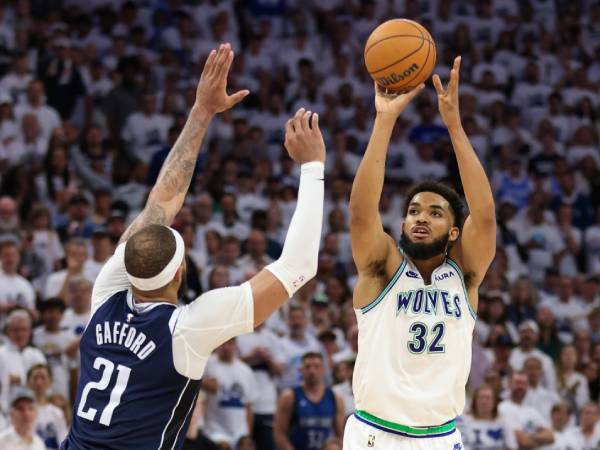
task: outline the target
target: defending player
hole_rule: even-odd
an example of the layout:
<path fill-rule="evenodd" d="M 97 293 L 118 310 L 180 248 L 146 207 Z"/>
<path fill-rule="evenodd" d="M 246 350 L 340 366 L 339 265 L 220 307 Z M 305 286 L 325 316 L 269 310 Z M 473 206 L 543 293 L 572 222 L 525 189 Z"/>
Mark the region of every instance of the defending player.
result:
<path fill-rule="evenodd" d="M 323 175 L 325 148 L 318 126 L 318 117 L 301 109 L 286 125 L 285 145 L 291 157 L 302 165 L 297 205 L 280 258 L 243 285 L 210 291 L 184 307 L 177 307 L 178 292 L 185 277 L 184 243 L 181 236 L 169 226 L 182 205 L 190 183 L 202 141 L 212 117 L 238 103 L 249 92 L 241 91 L 229 96 L 226 92 L 226 81 L 234 54 L 226 43 L 209 56 L 198 85 L 195 103 L 180 136 L 172 148 L 143 211 L 125 232 L 118 247 L 97 278 L 92 295 L 92 317 L 81 339 L 81 373 L 70 433 L 62 445 L 62 450 L 113 449 L 141 450 L 181 448 L 207 359 L 213 349 L 234 336 L 251 331 L 306 282 L 316 274 L 323 205 Z"/>
<path fill-rule="evenodd" d="M 383 185 L 386 154 L 391 133 L 398 116 L 424 86 L 398 97 L 388 97 L 377 91 L 375 99 L 377 114 L 369 144 L 354 181 L 350 202 L 352 250 L 359 277 L 354 293 L 354 305 L 359 327 L 359 350 L 354 372 L 353 385 L 357 411 L 348 420 L 344 436 L 344 450 L 371 448 L 398 449 L 459 450 L 463 448 L 454 420 L 464 409 L 465 387 L 471 363 L 471 340 L 476 317 L 478 288 L 495 253 L 496 233 L 495 207 L 488 179 L 461 125 L 458 92 L 460 58 L 455 59 L 447 90 L 443 89 L 438 75 L 433 77 L 440 113 L 450 133 L 470 213 L 464 222 L 461 202 L 456 192 L 436 182 L 427 182 L 416 185 L 407 196 L 400 248 L 383 229 L 378 210 Z"/>

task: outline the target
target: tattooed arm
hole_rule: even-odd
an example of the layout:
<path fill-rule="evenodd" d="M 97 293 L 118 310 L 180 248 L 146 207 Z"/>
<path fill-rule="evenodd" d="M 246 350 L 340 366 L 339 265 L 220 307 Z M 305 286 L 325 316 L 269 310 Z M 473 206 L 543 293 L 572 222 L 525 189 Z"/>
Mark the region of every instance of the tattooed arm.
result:
<path fill-rule="evenodd" d="M 191 181 L 200 149 L 208 127 L 215 114 L 227 110 L 243 99 L 250 92 L 244 89 L 230 96 L 226 93 L 227 78 L 233 58 L 233 52 L 229 44 L 222 44 L 218 51 L 212 50 L 208 57 L 197 88 L 195 103 L 191 110 L 183 130 L 175 143 L 163 165 L 155 185 L 152 189 L 144 209 L 122 235 L 120 242 L 124 242 L 134 233 L 147 225 L 154 224 L 170 225 L 182 206 Z"/>

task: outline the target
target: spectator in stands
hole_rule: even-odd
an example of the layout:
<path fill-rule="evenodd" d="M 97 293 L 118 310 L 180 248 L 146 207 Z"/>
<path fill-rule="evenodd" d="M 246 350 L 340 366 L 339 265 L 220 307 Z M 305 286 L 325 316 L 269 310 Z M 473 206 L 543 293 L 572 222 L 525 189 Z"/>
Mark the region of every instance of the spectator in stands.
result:
<path fill-rule="evenodd" d="M 52 386 L 52 392 L 63 396 L 69 399 L 71 377 L 70 364 L 72 363 L 71 358 L 77 356 L 79 341 L 70 329 L 61 328 L 61 324 L 66 307 L 64 301 L 59 298 L 50 298 L 41 304 L 40 308 L 42 324 L 34 330 L 33 337 L 33 342 L 35 346 L 41 350 L 46 358 L 49 368 L 52 372 L 53 385 Z"/>
<path fill-rule="evenodd" d="M 38 349 L 30 345 L 32 330 L 32 321 L 30 315 L 24 310 L 18 309 L 11 312 L 6 319 L 5 330 L 6 339 L 4 343 L 0 348 L 0 366 L 8 375 L 6 380 L 8 383 L 3 382 L 0 388 L 0 401 L 5 410 L 9 404 L 9 400 L 19 386 L 24 386 L 27 380 L 26 376 L 29 369 L 36 364 L 46 364 L 46 360 L 42 352 Z"/>
<path fill-rule="evenodd" d="M 61 328 L 68 329 L 73 335 L 78 337 L 82 335 L 90 318 L 91 310 L 91 304 L 92 284 L 88 279 L 81 275 L 77 275 L 69 279 L 67 283 L 68 301 L 69 306 L 65 312 L 61 324 Z"/>
<path fill-rule="evenodd" d="M 274 435 L 275 442 L 280 449 L 310 450 L 320 448 L 328 438 L 335 436 L 341 437 L 346 417 L 343 401 L 325 382 L 325 369 L 323 356 L 319 353 L 308 352 L 302 356 L 302 367 L 303 383 L 291 389 L 284 390 L 280 396 L 275 420 Z"/>
<path fill-rule="evenodd" d="M 508 448 L 534 448 L 554 443 L 554 437 L 548 420 L 543 417 L 538 411 L 524 404 L 524 400 L 526 396 L 528 388 L 528 383 L 527 376 L 522 372 L 514 372 L 510 379 L 510 397 L 506 400 L 502 401 L 498 406 L 498 411 L 508 430 L 506 440 Z"/>
<path fill-rule="evenodd" d="M 543 372 L 542 384 L 549 389 L 556 389 L 556 377 L 554 364 L 551 358 L 546 355 L 536 348 L 539 337 L 539 327 L 536 322 L 532 320 L 522 322 L 518 328 L 520 339 L 519 346 L 511 351 L 510 364 L 513 369 L 519 371 L 523 369 L 526 358 L 533 356 L 537 357 L 542 364 Z"/>
<path fill-rule="evenodd" d="M 68 299 L 68 288 L 69 280 L 78 276 L 83 276 L 89 280 L 93 279 L 93 274 L 88 267 L 87 263 L 87 246 L 85 241 L 81 239 L 74 239 L 65 245 L 65 249 L 66 269 L 55 272 L 49 276 L 45 286 L 44 298 L 57 297 Z"/>
<path fill-rule="evenodd" d="M 41 80 L 35 79 L 29 83 L 27 90 L 26 98 L 23 102 L 18 104 L 15 109 L 16 118 L 20 122 L 25 114 L 32 114 L 36 117 L 42 131 L 42 136 L 48 143 L 54 129 L 60 126 L 61 120 L 57 111 L 51 106 L 45 104 L 46 95 L 44 86 Z"/>
<path fill-rule="evenodd" d="M 236 341 L 232 339 L 218 348 L 208 360 L 204 375 L 205 379 L 216 379 L 218 384 L 218 391 L 214 393 L 208 393 L 206 400 L 205 432 L 209 439 L 216 443 L 221 450 L 229 449 L 233 450 L 241 437 L 248 435 L 253 428 L 254 414 L 253 405 L 256 401 L 258 392 L 255 378 L 251 368 L 246 364 L 236 357 Z"/>
<path fill-rule="evenodd" d="M 319 353 L 322 351 L 318 341 L 306 331 L 307 323 L 306 312 L 302 306 L 296 304 L 289 307 L 287 320 L 288 334 L 281 338 L 281 346 L 283 357 L 285 362 L 284 371 L 280 380 L 280 388 L 286 388 L 295 386 L 302 382 L 302 356 L 308 352 Z"/>
<path fill-rule="evenodd" d="M 526 396 L 524 400 L 524 404 L 536 410 L 544 417 L 550 421 L 550 413 L 553 406 L 557 403 L 561 401 L 560 395 L 554 390 L 542 386 L 541 382 L 544 374 L 541 360 L 535 356 L 530 356 L 524 361 L 523 370 L 527 376 L 529 385 Z"/>
<path fill-rule="evenodd" d="M 6 196 L 2 196 L 0 199 L 0 242 L 11 239 L 17 241 L 20 239 L 20 222 L 17 208 L 17 204 L 13 198 Z"/>
<path fill-rule="evenodd" d="M 571 345 L 566 345 L 561 350 L 556 368 L 557 373 L 558 391 L 566 403 L 574 410 L 580 410 L 583 406 L 589 402 L 589 391 L 587 382 L 584 376 L 576 370 L 578 363 L 578 358 L 576 348 Z"/>
<path fill-rule="evenodd" d="M 21 389 L 15 392 L 11 401 L 10 414 L 11 427 L 0 432 L 0 450 L 45 450 L 46 448 L 43 442 L 34 430 L 37 418 L 38 412 L 33 393 L 28 389 Z"/>
<path fill-rule="evenodd" d="M 470 409 L 470 413 L 463 416 L 460 423 L 461 434 L 466 448 L 484 448 L 489 447 L 504 448 L 508 448 L 509 431 L 498 415 L 498 398 L 492 388 L 486 385 L 482 385 L 474 391 Z"/>
<path fill-rule="evenodd" d="M 2 270 L 0 273 L 0 318 L 16 307 L 24 308 L 33 313 L 35 306 L 35 293 L 32 284 L 18 273 L 21 259 L 17 243 L 13 241 L 4 241 L 0 246 L 0 262 L 2 266 Z"/>
<path fill-rule="evenodd" d="M 273 423 L 277 400 L 277 379 L 283 372 L 283 360 L 278 337 L 262 323 L 252 334 L 241 335 L 236 339 L 240 355 L 242 361 L 249 365 L 254 373 L 257 388 L 256 399 L 253 405 L 254 417 L 254 425 L 251 433 L 257 448 L 267 450 L 275 450 L 275 445 L 273 441 Z"/>
<path fill-rule="evenodd" d="M 596 448 L 600 442 L 600 433 L 597 426 L 599 415 L 598 405 L 594 403 L 587 403 L 581 410 L 579 420 L 580 425 L 578 429 L 579 438 L 583 445 L 581 448 Z"/>
<path fill-rule="evenodd" d="M 65 418 L 63 413 L 58 407 L 48 402 L 48 393 L 52 385 L 52 375 L 48 366 L 44 365 L 36 365 L 29 369 L 27 377 L 27 382 L 28 386 L 34 394 L 38 413 L 35 428 L 36 433 L 42 438 L 47 450 L 58 450 L 61 443 L 67 435 L 67 427 Z"/>
<path fill-rule="evenodd" d="M 554 404 L 551 410 L 551 418 L 554 437 L 554 447 L 560 449 L 565 448 L 583 448 L 583 443 L 580 438 L 577 428 L 569 426 L 570 412 L 569 406 L 565 403 L 559 403 Z"/>

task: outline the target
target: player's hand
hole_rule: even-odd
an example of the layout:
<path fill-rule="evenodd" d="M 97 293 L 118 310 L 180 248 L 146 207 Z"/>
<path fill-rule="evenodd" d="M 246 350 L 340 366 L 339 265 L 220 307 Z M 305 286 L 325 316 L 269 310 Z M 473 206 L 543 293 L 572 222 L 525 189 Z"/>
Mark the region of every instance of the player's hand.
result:
<path fill-rule="evenodd" d="M 225 44 L 221 44 L 218 50 L 212 50 L 207 59 L 198 84 L 196 94 L 196 106 L 211 116 L 231 108 L 249 94 L 249 90 L 241 90 L 229 96 L 226 91 L 228 74 L 234 57 L 234 53 L 231 48 L 230 44 Z"/>
<path fill-rule="evenodd" d="M 443 88 L 440 78 L 436 73 L 433 77 L 433 83 L 438 96 L 438 107 L 443 120 L 448 129 L 460 126 L 459 99 L 458 91 L 461 57 L 459 56 L 454 59 L 453 67 L 450 73 L 450 80 L 446 89 Z"/>
<path fill-rule="evenodd" d="M 419 86 L 406 93 L 400 94 L 386 93 L 383 88 L 382 88 L 375 83 L 375 106 L 378 115 L 388 116 L 393 118 L 395 121 L 411 101 L 422 91 L 425 86 L 422 82 Z"/>
<path fill-rule="evenodd" d="M 293 117 L 287 121 L 284 145 L 290 156 L 293 160 L 300 164 L 315 161 L 325 162 L 325 144 L 319 126 L 319 121 L 318 114 L 307 111 L 303 108 L 300 108 Z"/>

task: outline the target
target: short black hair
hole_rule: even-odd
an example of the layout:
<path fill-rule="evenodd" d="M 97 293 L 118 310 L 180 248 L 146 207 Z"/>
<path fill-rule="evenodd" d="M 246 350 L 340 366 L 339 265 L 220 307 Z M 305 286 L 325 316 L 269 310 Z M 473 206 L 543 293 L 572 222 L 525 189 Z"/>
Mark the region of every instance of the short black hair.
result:
<path fill-rule="evenodd" d="M 143 228 L 132 235 L 126 242 L 124 260 L 127 273 L 132 276 L 138 278 L 150 278 L 159 274 L 167 265 L 175 254 L 176 248 L 176 242 L 172 232 L 165 226 L 156 224 L 152 224 Z"/>
<path fill-rule="evenodd" d="M 304 354 L 303 353 L 302 360 L 303 363 L 308 359 L 316 358 L 321 360 L 323 363 L 324 359 L 323 356 L 321 353 L 317 352 L 308 352 Z"/>
<path fill-rule="evenodd" d="M 406 196 L 406 200 L 404 208 L 404 216 L 407 215 L 410 203 L 414 196 L 422 192 L 432 192 L 441 196 L 449 203 L 450 209 L 454 217 L 454 225 L 461 230 L 465 219 L 465 213 L 462 200 L 457 192 L 450 187 L 440 182 L 434 181 L 425 181 L 412 186 L 408 191 Z"/>

